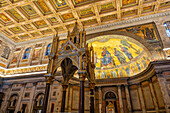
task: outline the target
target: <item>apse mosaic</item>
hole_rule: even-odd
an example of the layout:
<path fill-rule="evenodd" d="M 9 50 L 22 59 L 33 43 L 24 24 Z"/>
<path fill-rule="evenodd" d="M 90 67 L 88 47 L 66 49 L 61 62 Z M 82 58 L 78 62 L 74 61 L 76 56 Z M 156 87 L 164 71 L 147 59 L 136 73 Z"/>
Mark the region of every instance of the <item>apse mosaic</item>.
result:
<path fill-rule="evenodd" d="M 137 74 L 146 69 L 148 64 L 149 64 L 150 60 L 148 53 L 143 49 L 144 48 L 138 45 L 140 44 L 135 44 L 135 43 L 130 41 L 126 36 L 116 35 L 109 35 L 105 36 L 102 36 L 98 37 L 88 40 L 89 45 L 92 45 L 94 48 L 94 62 L 96 67 L 95 72 L 95 77 L 98 79 L 110 78 L 123 77 L 129 77 Z"/>

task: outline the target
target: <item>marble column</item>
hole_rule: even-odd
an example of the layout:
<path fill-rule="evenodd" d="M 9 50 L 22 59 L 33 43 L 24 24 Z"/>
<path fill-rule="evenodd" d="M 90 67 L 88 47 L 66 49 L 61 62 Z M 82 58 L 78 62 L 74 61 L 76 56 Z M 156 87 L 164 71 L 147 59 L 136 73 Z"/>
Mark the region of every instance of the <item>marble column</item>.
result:
<path fill-rule="evenodd" d="M 99 113 L 102 113 L 102 92 L 101 87 L 98 87 L 99 97 Z"/>
<path fill-rule="evenodd" d="M 128 113 L 132 113 L 132 109 L 131 104 L 129 91 L 128 86 L 129 85 L 125 85 L 125 88 L 126 98 L 128 110 Z"/>
<path fill-rule="evenodd" d="M 28 105 L 29 109 L 28 107 L 28 113 L 31 113 L 33 109 L 34 104 L 34 100 L 36 88 L 37 86 L 37 82 L 35 82 L 34 84 L 33 82 L 32 92 L 30 98 L 29 107 Z"/>
<path fill-rule="evenodd" d="M 162 73 L 157 73 L 157 77 L 160 87 L 164 101 L 165 105 L 165 109 L 167 113 L 170 113 L 170 109 L 168 109 L 170 106 L 170 98 L 168 92 L 167 86 L 166 85 L 166 81 Z"/>
<path fill-rule="evenodd" d="M 153 98 L 152 97 L 156 111 L 156 113 L 159 113 L 158 102 L 157 104 L 156 96 L 154 92 L 153 83 L 152 85 L 152 80 L 150 78 L 149 82 L 150 90 L 151 90 L 151 94 Z"/>
<path fill-rule="evenodd" d="M 118 86 L 118 91 L 119 103 L 120 109 L 120 113 L 124 113 L 123 105 L 122 94 L 121 90 L 121 86 Z"/>
<path fill-rule="evenodd" d="M 12 84 L 9 84 L 9 86 L 8 90 L 5 94 L 5 96 L 4 100 L 2 104 L 1 111 L 1 113 L 5 113 L 6 110 L 8 106 L 8 100 L 10 99 L 12 88 Z"/>
<path fill-rule="evenodd" d="M 25 88 L 26 84 L 25 82 L 23 85 L 22 83 L 22 87 L 19 93 L 20 95 L 19 96 L 19 100 L 18 98 L 17 104 L 15 110 L 15 112 L 13 113 L 17 113 L 18 111 L 22 111 L 20 109 L 22 105 L 21 104 L 24 93 Z"/>
<path fill-rule="evenodd" d="M 146 113 L 146 109 L 143 95 L 142 91 L 141 84 L 138 84 L 138 88 L 139 96 L 142 108 L 142 113 Z"/>

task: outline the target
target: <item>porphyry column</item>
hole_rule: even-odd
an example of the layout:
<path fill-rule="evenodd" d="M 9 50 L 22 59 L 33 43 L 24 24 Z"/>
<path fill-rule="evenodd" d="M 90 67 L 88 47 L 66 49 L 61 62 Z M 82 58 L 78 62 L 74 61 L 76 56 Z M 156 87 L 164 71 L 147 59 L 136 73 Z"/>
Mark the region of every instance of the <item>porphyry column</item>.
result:
<path fill-rule="evenodd" d="M 68 85 L 63 84 L 62 86 L 63 88 L 62 100 L 61 111 L 62 112 L 66 111 L 65 110 L 65 104 L 66 94 L 66 90 L 68 86 Z"/>
<path fill-rule="evenodd" d="M 84 83 L 86 75 L 86 72 L 84 71 L 80 71 L 78 72 L 80 79 L 80 90 L 79 103 L 79 113 L 84 113 Z"/>
<path fill-rule="evenodd" d="M 89 84 L 90 86 L 90 113 L 94 113 L 94 93 L 95 83 L 91 83 Z"/>

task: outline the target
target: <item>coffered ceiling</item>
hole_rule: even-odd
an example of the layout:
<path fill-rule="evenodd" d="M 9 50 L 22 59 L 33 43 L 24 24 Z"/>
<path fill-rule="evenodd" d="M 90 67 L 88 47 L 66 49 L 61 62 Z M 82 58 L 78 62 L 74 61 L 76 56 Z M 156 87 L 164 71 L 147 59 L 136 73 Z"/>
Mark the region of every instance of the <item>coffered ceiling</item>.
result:
<path fill-rule="evenodd" d="M 59 34 L 67 31 L 73 28 L 75 21 L 77 21 L 80 28 L 84 27 L 86 28 L 115 22 L 129 19 L 152 14 L 168 11 L 170 10 L 170 0 L 0 0 L 0 32 L 15 42 L 21 42 L 38 38 L 40 38 L 53 35 L 57 30 Z"/>

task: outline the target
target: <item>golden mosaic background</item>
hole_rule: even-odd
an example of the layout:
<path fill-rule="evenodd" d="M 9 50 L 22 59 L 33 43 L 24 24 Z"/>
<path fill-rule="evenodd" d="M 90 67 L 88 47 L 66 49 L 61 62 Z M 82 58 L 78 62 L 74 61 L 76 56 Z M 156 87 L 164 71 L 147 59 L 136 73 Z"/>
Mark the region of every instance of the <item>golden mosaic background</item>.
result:
<path fill-rule="evenodd" d="M 52 35 L 58 30 L 60 34 L 66 32 L 73 27 L 74 22 L 77 20 L 80 28 L 84 27 L 86 28 L 94 26 L 97 26 L 110 23 L 128 19 L 157 13 L 164 12 L 170 10 L 170 0 L 0 0 L 0 32 L 7 36 L 15 42 L 20 42 L 34 39 Z"/>

